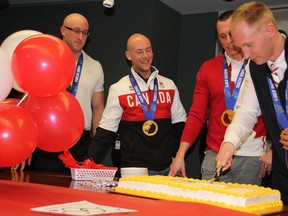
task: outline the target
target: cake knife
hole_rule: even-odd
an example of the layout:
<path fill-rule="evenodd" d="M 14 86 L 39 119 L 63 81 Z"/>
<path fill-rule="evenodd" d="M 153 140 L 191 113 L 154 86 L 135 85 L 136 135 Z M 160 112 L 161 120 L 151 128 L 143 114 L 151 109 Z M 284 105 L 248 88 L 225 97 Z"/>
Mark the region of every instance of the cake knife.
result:
<path fill-rule="evenodd" d="M 209 181 L 211 183 L 219 180 L 219 179 L 223 166 L 220 165 L 216 170 L 215 174 L 213 176 Z"/>

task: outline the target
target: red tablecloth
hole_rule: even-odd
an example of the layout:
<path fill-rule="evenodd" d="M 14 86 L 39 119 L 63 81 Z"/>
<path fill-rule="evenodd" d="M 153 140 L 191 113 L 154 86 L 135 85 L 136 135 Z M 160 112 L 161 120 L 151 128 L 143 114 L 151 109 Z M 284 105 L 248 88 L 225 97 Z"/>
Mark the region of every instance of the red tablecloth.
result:
<path fill-rule="evenodd" d="M 46 214 L 38 213 L 30 211 L 30 208 L 35 207 L 65 203 L 85 200 L 98 204 L 139 210 L 138 212 L 128 213 L 124 213 L 127 215 L 147 215 L 151 216 L 155 215 L 160 216 L 160 215 L 167 216 L 181 216 L 185 215 L 202 216 L 245 216 L 254 215 L 246 213 L 208 205 L 189 202 L 181 202 L 161 200 L 143 198 L 110 193 L 93 192 L 61 187 L 29 183 L 0 180 L 0 215 L 9 216 L 24 216 L 29 215 L 33 216 L 40 215 L 48 215 Z M 122 214 L 112 214 L 115 215 L 124 215 Z"/>

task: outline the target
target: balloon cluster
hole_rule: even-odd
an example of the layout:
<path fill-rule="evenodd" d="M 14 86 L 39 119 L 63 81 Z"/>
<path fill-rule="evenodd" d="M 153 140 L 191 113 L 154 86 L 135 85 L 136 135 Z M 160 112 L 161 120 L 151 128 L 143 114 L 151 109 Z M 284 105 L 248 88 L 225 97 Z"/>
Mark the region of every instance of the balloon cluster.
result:
<path fill-rule="evenodd" d="M 24 30 L 15 33 L 6 38 L 1 45 L 0 50 L 0 155 L 0 167 L 8 167 L 16 165 L 27 159 L 33 152 L 36 147 L 49 152 L 58 152 L 63 151 L 71 147 L 78 141 L 82 134 L 84 127 L 84 116 L 80 105 L 73 95 L 67 92 L 66 89 L 72 81 L 75 68 L 75 59 L 68 45 L 60 39 L 54 36 L 31 30 Z M 23 99 L 7 98 L 12 88 L 24 93 Z"/>

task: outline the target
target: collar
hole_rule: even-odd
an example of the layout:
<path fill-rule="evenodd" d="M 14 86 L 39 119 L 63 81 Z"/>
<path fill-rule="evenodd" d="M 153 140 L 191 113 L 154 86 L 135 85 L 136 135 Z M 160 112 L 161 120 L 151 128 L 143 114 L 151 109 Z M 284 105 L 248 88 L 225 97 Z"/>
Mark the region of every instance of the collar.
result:
<path fill-rule="evenodd" d="M 83 61 L 86 57 L 86 54 L 82 49 L 81 53 L 83 57 Z M 78 61 L 80 59 L 78 58 L 75 63 L 77 64 Z M 79 55 L 79 57 L 80 57 L 80 56 Z"/>
<path fill-rule="evenodd" d="M 285 58 L 285 53 L 284 49 L 278 58 L 277 58 L 275 62 L 269 60 L 268 59 L 267 64 L 269 67 L 270 68 L 272 63 L 274 63 L 274 65 L 284 70 L 286 70 L 287 66 L 287 64 Z"/>
<path fill-rule="evenodd" d="M 238 61 L 234 59 L 227 55 L 226 51 L 225 50 L 225 55 L 228 67 L 229 66 L 231 65 L 229 64 L 242 64 L 244 62 L 244 58 L 240 61 Z"/>
<path fill-rule="evenodd" d="M 151 83 L 151 81 L 153 81 L 158 74 L 159 72 L 157 68 L 151 65 L 151 70 L 152 72 L 149 78 L 147 79 L 149 80 L 145 80 L 133 69 L 135 68 L 131 67 L 131 72 L 136 80 L 137 82 L 141 80 L 142 80 L 148 85 L 152 84 Z"/>
<path fill-rule="evenodd" d="M 85 54 L 84 50 L 82 50 L 83 59 L 87 58 L 86 57 L 86 52 Z"/>
<path fill-rule="evenodd" d="M 151 66 L 151 74 L 149 78 L 148 79 L 147 83 L 151 81 L 149 80 L 152 80 L 157 76 L 159 72 L 157 68 L 153 66 Z M 142 79 L 144 79 L 133 69 L 135 68 L 131 67 L 131 71 L 133 74 L 133 75 L 135 78 L 138 77 Z"/>

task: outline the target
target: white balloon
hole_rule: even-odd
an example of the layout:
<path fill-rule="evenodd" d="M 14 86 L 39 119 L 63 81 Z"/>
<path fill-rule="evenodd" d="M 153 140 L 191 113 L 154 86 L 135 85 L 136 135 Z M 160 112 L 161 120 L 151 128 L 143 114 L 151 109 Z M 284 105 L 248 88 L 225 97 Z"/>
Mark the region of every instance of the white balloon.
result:
<path fill-rule="evenodd" d="M 0 48 L 0 102 L 4 100 L 9 94 L 12 88 L 13 83 L 14 79 L 11 69 L 11 61 L 1 47 Z"/>
<path fill-rule="evenodd" d="M 38 34 L 42 34 L 43 33 L 33 30 L 22 30 L 14 33 L 9 36 L 2 42 L 1 47 L 6 53 L 10 59 L 11 61 L 13 53 L 17 46 L 25 39 L 31 36 Z"/>
<path fill-rule="evenodd" d="M 41 32 L 33 30 L 22 30 L 14 33 L 9 36 L 2 42 L 1 47 L 7 55 L 11 63 L 12 56 L 17 46 L 25 39 L 31 36 L 39 34 L 43 34 Z M 16 82 L 13 78 L 13 88 L 21 92 L 25 92 Z"/>

